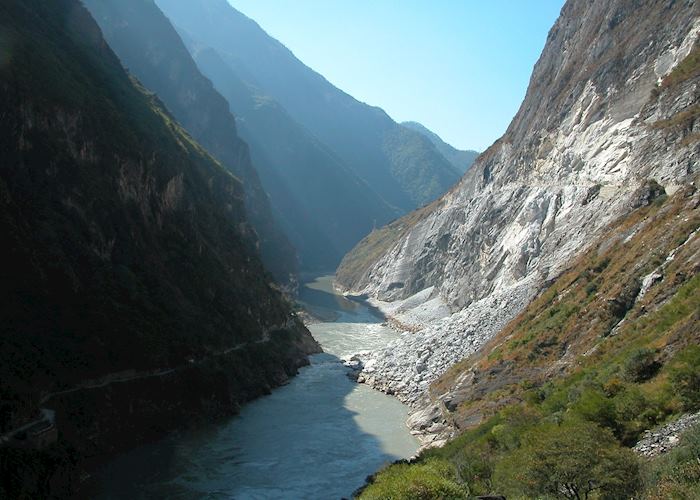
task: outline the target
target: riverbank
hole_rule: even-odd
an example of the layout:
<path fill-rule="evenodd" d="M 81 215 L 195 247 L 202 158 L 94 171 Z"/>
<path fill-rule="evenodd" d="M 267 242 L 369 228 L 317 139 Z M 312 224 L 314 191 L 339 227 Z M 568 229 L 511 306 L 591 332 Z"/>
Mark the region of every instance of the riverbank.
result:
<path fill-rule="evenodd" d="M 395 399 L 351 380 L 341 358 L 357 350 L 372 350 L 386 345 L 398 335 L 382 323 L 382 318 L 360 300 L 351 300 L 333 292 L 331 275 L 310 282 L 300 290 L 300 301 L 325 314 L 333 314 L 334 321 L 313 323 L 307 326 L 326 352 L 311 357 L 311 365 L 302 369 L 288 384 L 244 406 L 238 416 L 197 430 L 184 431 L 119 457 L 101 469 L 96 479 L 97 487 L 94 498 L 137 498 L 160 497 L 197 498 L 208 495 L 241 498 L 337 498 L 350 496 L 366 477 L 388 463 L 414 455 L 419 445 L 405 426 L 408 408 Z"/>

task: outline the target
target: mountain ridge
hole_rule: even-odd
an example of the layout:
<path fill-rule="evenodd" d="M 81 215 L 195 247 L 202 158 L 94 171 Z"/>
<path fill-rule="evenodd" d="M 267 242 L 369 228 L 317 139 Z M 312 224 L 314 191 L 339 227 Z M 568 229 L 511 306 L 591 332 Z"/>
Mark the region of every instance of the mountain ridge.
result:
<path fill-rule="evenodd" d="M 381 109 L 363 104 L 333 85 L 294 56 L 292 52 L 262 30 L 258 24 L 237 11 L 226 2 L 219 0 L 200 0 L 186 5 L 172 0 L 159 0 L 158 4 L 175 24 L 197 38 L 205 45 L 215 49 L 239 76 L 279 102 L 291 116 L 331 150 L 390 205 L 406 211 L 427 203 L 449 188 L 459 177 L 450 164 L 421 134 L 407 133 Z M 411 156 L 400 154 L 405 149 L 413 149 L 420 152 L 422 159 L 421 163 L 413 162 Z M 412 182 L 416 177 L 425 180 L 417 185 Z"/>
<path fill-rule="evenodd" d="M 199 46 L 190 35 L 185 35 L 191 52 L 201 69 L 227 98 L 237 117 L 242 134 L 251 146 L 253 156 L 273 205 L 277 205 L 277 213 L 301 254 L 304 268 L 331 269 L 336 266 L 342 255 L 377 224 L 381 224 L 399 215 L 397 209 L 389 206 L 366 183 L 360 179 L 324 145 L 293 119 L 279 103 L 241 80 L 213 48 Z"/>
<path fill-rule="evenodd" d="M 464 174 L 471 166 L 479 155 L 479 152 L 472 150 L 460 150 L 446 142 L 437 134 L 418 122 L 412 121 L 407 121 L 399 123 L 403 126 L 421 133 L 428 137 L 433 143 L 441 154 L 457 169 L 460 174 Z"/>
<path fill-rule="evenodd" d="M 176 32 L 154 2 L 135 1 L 107 2 L 99 0 L 88 0 L 84 3 L 99 24 L 106 39 L 125 65 L 144 85 L 157 94 L 187 131 L 226 167 L 243 181 L 246 195 L 246 207 L 249 218 L 259 235 L 261 255 L 266 266 L 280 283 L 293 288 L 298 273 L 295 251 L 276 223 L 271 212 L 268 196 L 263 189 L 258 174 L 251 161 L 247 145 L 239 138 L 234 117 L 229 113 L 228 104 L 200 72 Z"/>

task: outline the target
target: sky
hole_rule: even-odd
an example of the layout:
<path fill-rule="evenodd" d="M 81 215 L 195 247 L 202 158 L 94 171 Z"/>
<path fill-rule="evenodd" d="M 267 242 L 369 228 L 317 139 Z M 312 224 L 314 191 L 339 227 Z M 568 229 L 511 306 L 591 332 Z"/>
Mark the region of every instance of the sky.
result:
<path fill-rule="evenodd" d="M 236 9 L 254 20 L 269 34 L 284 44 L 305 64 L 321 74 L 336 86 L 359 100 L 382 108 L 396 121 L 419 121 L 457 148 L 483 151 L 504 133 L 524 97 L 532 69 L 542 50 L 549 30 L 558 16 L 564 0 L 228 0 Z"/>

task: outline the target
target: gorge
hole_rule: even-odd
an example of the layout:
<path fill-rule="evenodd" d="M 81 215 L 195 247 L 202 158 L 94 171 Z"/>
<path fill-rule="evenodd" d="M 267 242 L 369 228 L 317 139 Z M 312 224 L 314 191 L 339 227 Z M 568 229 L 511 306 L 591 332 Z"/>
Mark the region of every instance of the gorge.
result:
<path fill-rule="evenodd" d="M 522 102 L 505 133 L 482 153 L 453 146 L 417 121 L 401 121 L 339 89 L 225 0 L 6 0 L 0 3 L 0 225 L 3 237 L 0 292 L 0 498 L 495 498 L 693 498 L 700 495 L 700 275 L 700 4 L 695 0 L 566 0 L 546 39 Z"/>

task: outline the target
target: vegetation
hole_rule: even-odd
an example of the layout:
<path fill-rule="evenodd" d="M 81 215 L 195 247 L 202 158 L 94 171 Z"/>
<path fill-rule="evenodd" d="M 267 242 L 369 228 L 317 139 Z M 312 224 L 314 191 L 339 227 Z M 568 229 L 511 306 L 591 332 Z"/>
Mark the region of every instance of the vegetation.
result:
<path fill-rule="evenodd" d="M 568 421 L 562 424 L 550 423 L 538 426 L 522 435 L 520 448 L 496 465 L 493 477 L 494 485 L 500 485 L 509 496 L 524 496 L 535 497 L 542 494 L 573 499 L 589 498 L 595 493 L 600 498 L 616 499 L 628 496 L 636 490 L 638 484 L 639 468 L 635 455 L 629 450 L 620 447 L 610 432 L 590 422 Z"/>
<path fill-rule="evenodd" d="M 696 425 L 682 436 L 680 445 L 667 454 L 643 465 L 642 469 L 645 500 L 680 500 L 700 498 L 700 425 Z"/>
<path fill-rule="evenodd" d="M 467 488 L 457 482 L 457 472 L 455 467 L 448 461 L 436 458 L 430 458 L 414 467 L 405 463 L 396 465 L 389 468 L 381 482 L 369 485 L 362 493 L 362 498 L 381 500 L 404 499 L 427 500 L 437 498 L 448 500 L 464 498 L 468 493 Z"/>
<path fill-rule="evenodd" d="M 474 374 L 473 383 L 451 397 L 455 409 L 444 416 L 463 432 L 443 448 L 427 450 L 417 459 L 414 472 L 402 465 L 403 475 L 419 474 L 417 467 L 431 459 L 453 465 L 455 472 L 442 477 L 465 488 L 464 498 L 488 494 L 504 494 L 509 498 L 623 498 L 634 492 L 640 498 L 693 498 L 697 490 L 697 462 L 687 459 L 691 444 L 667 458 L 650 464 L 640 462 L 628 448 L 637 442 L 643 431 L 700 407 L 700 278 L 697 259 L 700 243 L 696 230 L 700 227 L 699 193 L 691 187 L 668 198 L 663 195 L 648 199 L 650 203 L 615 223 L 598 241 L 482 350 L 454 367 L 431 387 L 433 396 L 450 391 L 456 379 L 468 369 Z M 391 467 L 377 475 L 372 486 L 378 491 L 393 472 Z M 640 295 L 644 278 L 656 272 L 659 277 Z M 482 422 L 475 427 L 465 427 L 480 416 Z"/>
<path fill-rule="evenodd" d="M 691 411 L 700 409 L 700 369 L 700 346 L 691 346 L 682 352 L 677 358 L 675 363 L 670 371 L 670 380 L 673 392 L 677 395 L 681 402 L 684 410 Z"/>

